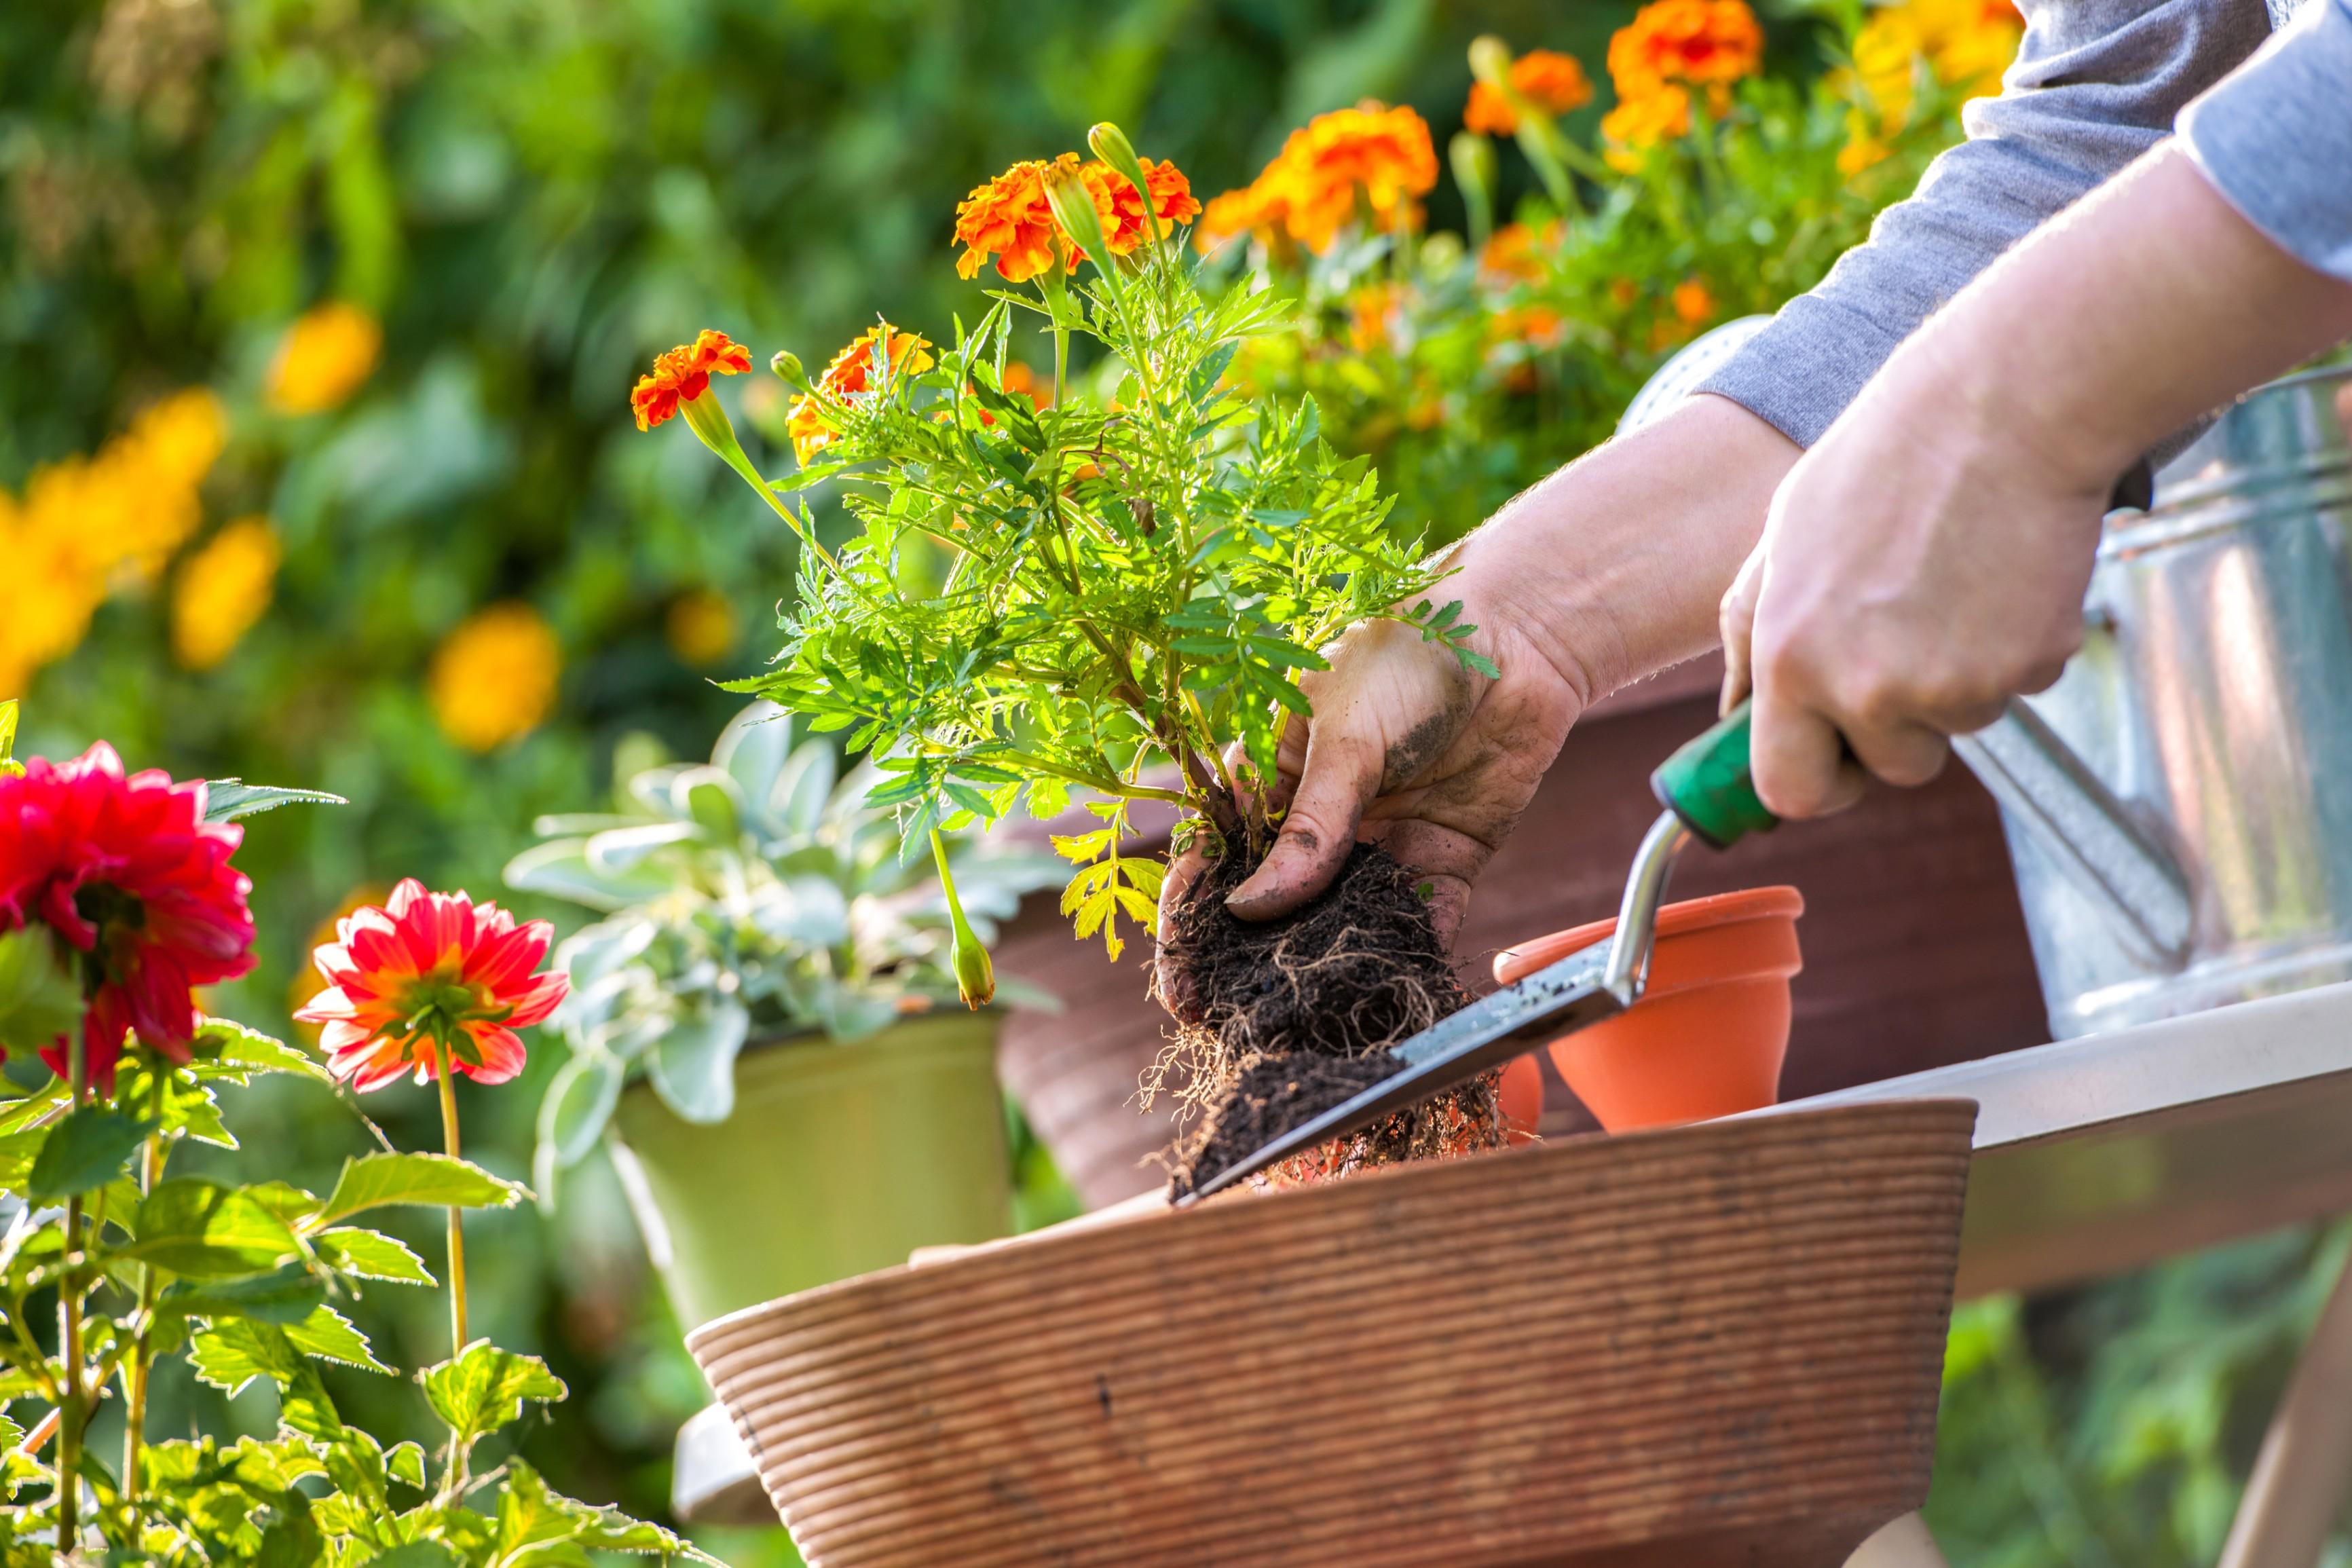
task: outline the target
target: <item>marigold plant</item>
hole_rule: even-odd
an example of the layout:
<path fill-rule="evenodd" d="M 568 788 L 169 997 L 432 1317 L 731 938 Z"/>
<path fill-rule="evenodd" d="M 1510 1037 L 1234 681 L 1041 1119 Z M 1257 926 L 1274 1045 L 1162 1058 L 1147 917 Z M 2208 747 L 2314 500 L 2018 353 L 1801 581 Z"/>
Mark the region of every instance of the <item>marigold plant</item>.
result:
<path fill-rule="evenodd" d="M 879 325 L 805 387 L 793 427 L 809 461 L 768 495 L 836 488 L 862 531 L 836 556 L 811 549 L 772 669 L 744 684 L 876 756 L 887 778 L 872 798 L 902 807 L 910 847 L 938 826 L 997 820 L 1021 805 L 1053 818 L 1082 792 L 1103 826 L 1056 843 L 1080 867 L 1064 900 L 1080 931 L 1119 952 L 1121 918 L 1150 926 L 1160 867 L 1120 852 L 1136 802 L 1179 803 L 1236 849 L 1266 837 L 1248 779 L 1271 774 L 1281 724 L 1308 710 L 1296 679 L 1346 626 L 1390 616 L 1457 647 L 1470 629 L 1426 595 L 1440 575 L 1394 536 L 1370 465 L 1339 458 L 1322 439 L 1313 401 L 1286 408 L 1236 395 L 1225 375 L 1241 347 L 1286 326 L 1285 306 L 1265 292 L 1205 292 L 1180 228 L 1192 200 L 1175 171 L 1138 159 L 1112 127 L 1092 137 L 1100 163 L 1065 158 L 1016 168 L 976 192 L 958 224 L 967 272 L 987 257 L 1034 287 L 996 291 L 988 310 L 943 346 Z M 1334 187 L 1391 212 L 1434 173 L 1389 111 L 1360 110 L 1307 138 Z M 1055 395 L 1043 404 L 1017 389 L 1012 349 L 1023 327 L 1054 340 Z M 1083 386 L 1066 374 L 1072 341 L 1090 349 L 1097 369 Z M 1115 228 L 1132 211 L 1140 228 L 1130 244 Z"/>

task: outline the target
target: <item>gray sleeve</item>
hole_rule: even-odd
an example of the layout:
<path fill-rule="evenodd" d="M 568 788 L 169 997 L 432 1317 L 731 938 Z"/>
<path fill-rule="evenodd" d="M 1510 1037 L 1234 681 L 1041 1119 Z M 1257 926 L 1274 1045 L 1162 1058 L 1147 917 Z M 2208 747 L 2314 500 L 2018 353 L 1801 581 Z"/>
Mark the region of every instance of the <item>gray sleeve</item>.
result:
<path fill-rule="evenodd" d="M 2016 240 L 2114 174 L 2168 134 L 2183 107 L 2253 53 L 2270 31 L 2263 0 L 2024 0 L 2027 29 L 2000 95 L 1969 103 L 1962 115 L 1969 139 L 1935 160 L 1911 197 L 1879 215 L 1868 241 L 1843 257 L 1820 286 L 1785 305 L 1775 321 L 1700 387 L 1738 402 L 1802 446 L 1813 445 L 1903 339 Z"/>
<path fill-rule="evenodd" d="M 2266 44 L 2247 65 L 2192 103 L 2180 118 L 2179 132 L 2190 153 L 2223 198 L 2280 247 L 2315 268 L 2352 282 L 2352 0 L 2307 0 L 2294 23 Z"/>

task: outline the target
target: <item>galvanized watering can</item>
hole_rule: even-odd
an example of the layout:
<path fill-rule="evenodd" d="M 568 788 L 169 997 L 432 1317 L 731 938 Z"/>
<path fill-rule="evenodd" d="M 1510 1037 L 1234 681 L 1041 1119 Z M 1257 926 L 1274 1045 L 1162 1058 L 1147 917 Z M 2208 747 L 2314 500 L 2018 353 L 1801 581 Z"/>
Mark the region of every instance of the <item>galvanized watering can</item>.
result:
<path fill-rule="evenodd" d="M 2352 977 L 2352 367 L 2295 375 L 2249 395 L 2158 477 L 2153 507 L 2111 514 L 2086 599 L 2086 641 L 2058 683 L 1954 747 L 2000 804 L 2054 1037 L 2070 1037 Z M 1665 365 L 1631 406 L 1620 430 L 1645 424 L 1686 394 L 1763 323 L 1755 317 L 1716 330 Z"/>

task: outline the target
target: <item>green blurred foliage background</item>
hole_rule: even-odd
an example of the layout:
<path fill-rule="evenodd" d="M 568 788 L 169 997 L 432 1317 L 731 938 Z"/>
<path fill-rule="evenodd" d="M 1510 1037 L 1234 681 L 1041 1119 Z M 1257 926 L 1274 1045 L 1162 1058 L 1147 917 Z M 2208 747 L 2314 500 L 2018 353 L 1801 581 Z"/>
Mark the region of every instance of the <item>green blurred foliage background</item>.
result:
<path fill-rule="evenodd" d="M 200 540 L 236 516 L 267 513 L 285 550 L 270 612 L 216 668 L 185 670 L 169 651 L 170 574 L 101 605 L 79 647 L 31 682 L 23 751 L 66 756 L 104 735 L 136 766 L 328 788 L 353 804 L 256 819 L 243 854 L 264 922 L 260 970 L 216 1005 L 264 1026 L 282 1025 L 308 931 L 352 892 L 407 874 L 488 896 L 535 815 L 602 799 L 616 744 L 700 756 L 735 704 L 709 682 L 755 667 L 793 554 L 775 521 L 688 438 L 639 438 L 625 415 L 629 381 L 649 356 L 705 325 L 819 363 L 876 313 L 937 329 L 974 296 L 953 278 L 948 237 L 957 197 L 1011 161 L 1076 144 L 1087 123 L 1117 119 L 1147 153 L 1177 160 L 1203 196 L 1244 182 L 1307 115 L 1371 95 L 1415 104 L 1444 140 L 1460 121 L 1468 39 L 1485 30 L 1599 61 L 1631 4 L 1323 0 L 8 0 L 0 23 L 0 487 L 19 493 L 38 467 L 95 449 L 160 394 L 205 384 L 226 404 L 232 439 L 205 484 Z M 2209 1562 L 2274 1393 L 2342 1239 L 2270 1238 L 2058 1301 L 1969 1309 L 1957 1333 L 1935 1520 L 1961 1568 Z M 523 1446 L 561 1490 L 662 1514 L 670 1431 L 703 1398 L 608 1179 L 588 1167 L 558 1220 L 523 1210 L 479 1221 L 475 1317 L 499 1342 L 548 1353 L 575 1400 Z M 469 614 L 503 600 L 530 605 L 553 630 L 562 664 L 553 712 L 520 740 L 477 754 L 442 733 L 425 691 L 432 653 Z M 290 321 L 326 300 L 353 301 L 383 321 L 383 356 L 356 396 L 331 412 L 288 416 L 262 396 L 271 354 Z M 313 1185 L 372 1139 L 349 1102 L 308 1085 L 258 1089 L 231 1109 L 247 1145 Z M 531 1121 L 551 1050 L 519 1087 L 465 1093 L 474 1152 L 506 1175 L 527 1178 Z M 440 1354 L 438 1311 L 386 1288 L 363 1305 L 364 1327 L 411 1363 Z M 336 1373 L 337 1399 L 386 1438 L 417 1435 L 422 1407 L 402 1389 Z M 715 593 L 732 629 L 682 657 L 665 630 L 681 599 Z M 430 1104 L 404 1087 L 366 1105 L 409 1147 L 433 1142 Z M 1021 1142 L 1025 1219 L 1067 1212 L 1043 1151 Z M 172 1421 L 261 1422 L 185 1384 L 157 1395 Z M 1775 55 L 1817 64 L 1809 25 L 1770 17 Z M 779 1536 L 716 1542 L 740 1563 L 787 1558 Z M 1461 226 L 1442 184 L 1432 226 Z"/>

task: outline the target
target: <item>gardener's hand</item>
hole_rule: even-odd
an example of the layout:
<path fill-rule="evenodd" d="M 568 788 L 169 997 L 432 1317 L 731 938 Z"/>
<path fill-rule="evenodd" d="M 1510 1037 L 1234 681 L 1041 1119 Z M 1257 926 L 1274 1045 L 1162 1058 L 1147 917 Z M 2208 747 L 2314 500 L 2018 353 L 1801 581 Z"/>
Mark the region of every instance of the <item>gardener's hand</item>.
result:
<path fill-rule="evenodd" d="M 1753 682 L 1752 766 L 1759 796 L 1779 816 L 1801 818 L 1850 805 L 1868 772 L 1894 784 L 1921 784 L 1941 767 L 1951 736 L 1990 724 L 2011 695 L 2045 688 L 2081 642 L 2083 600 L 2112 485 L 2144 450 L 2201 413 L 2352 331 L 2352 287 L 2305 267 L 2235 214 L 2177 148 L 2157 152 L 2008 255 L 1906 343 L 1778 490 L 1765 536 L 1723 605 L 1727 705 Z"/>
<path fill-rule="evenodd" d="M 1330 650 L 1332 668 L 1303 680 L 1315 717 L 1291 724 L 1281 750 L 1274 803 L 1288 806 L 1275 847 L 1228 902 L 1244 919 L 1274 919 L 1328 888 L 1359 837 L 1382 843 L 1429 880 L 1439 933 L 1450 942 L 1460 923 L 1471 882 L 1512 828 L 1578 716 L 1602 694 L 1704 651 L 1712 640 L 1716 602 L 1759 531 L 1769 494 L 1798 454 L 1786 438 L 1735 404 L 1700 395 L 1643 431 L 1602 447 L 1515 500 L 1454 552 L 1454 573 L 1433 596 L 1462 599 L 1472 647 L 1496 663 L 1499 679 L 1467 672 L 1451 652 L 1391 622 L 1357 627 Z M 1196 852 L 1171 866 L 1161 904 L 1171 908 L 1203 866 Z M 1178 1000 L 1180 977 L 1162 974 L 1162 996 Z"/>

